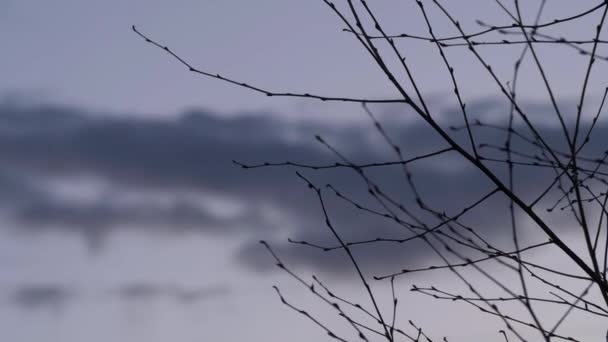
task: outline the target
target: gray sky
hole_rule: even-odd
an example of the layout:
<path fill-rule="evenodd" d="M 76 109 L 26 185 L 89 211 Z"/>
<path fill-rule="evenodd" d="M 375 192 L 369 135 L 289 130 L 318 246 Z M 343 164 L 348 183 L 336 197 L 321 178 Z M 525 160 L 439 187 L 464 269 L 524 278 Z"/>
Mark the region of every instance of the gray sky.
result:
<path fill-rule="evenodd" d="M 170 46 L 199 67 L 261 85 L 267 88 L 340 95 L 386 97 L 394 94 L 384 78 L 352 37 L 341 31 L 343 27 L 321 1 L 308 3 L 296 0 L 264 0 L 251 3 L 238 0 L 210 1 L 167 0 L 93 1 L 71 1 L 3 0 L 0 27 L 0 39 L 3 43 L 3 62 L 0 68 L 3 78 L 0 89 L 4 93 L 19 93 L 56 102 L 78 104 L 100 109 L 120 109 L 146 115 L 166 115 L 191 106 L 200 106 L 221 111 L 260 109 L 278 109 L 298 114 L 294 107 L 301 101 L 269 99 L 249 91 L 191 75 L 161 53 L 153 50 L 131 32 L 130 27 L 135 24 L 146 33 Z M 434 62 L 440 62 L 433 46 L 429 44 L 414 44 L 415 50 L 406 52 L 421 79 L 424 89 L 433 92 L 452 91 L 444 71 Z M 378 9 L 388 26 L 398 32 L 427 34 L 412 2 L 391 0 L 383 3 Z M 496 91 L 483 71 L 466 54 L 456 53 L 452 56 L 455 68 L 462 71 L 470 97 L 493 95 Z M 463 6 L 453 6 L 452 10 L 470 30 L 478 30 L 475 19 L 508 24 L 508 20 L 492 3 L 470 0 L 472 11 Z M 577 94 L 567 82 L 580 74 L 580 69 L 564 68 L 560 60 L 546 57 L 544 62 L 555 71 L 550 80 L 567 95 Z M 547 17 L 556 17 L 591 5 L 593 1 L 568 2 L 560 1 L 548 7 Z M 514 54 L 502 49 L 482 49 L 496 67 L 510 71 Z M 567 32 L 575 37 L 587 37 L 584 25 L 576 25 Z M 442 20 L 437 20 L 437 32 L 452 33 L 452 28 Z M 538 98 L 545 95 L 524 91 L 527 97 Z"/>
<path fill-rule="evenodd" d="M 336 160 L 313 139 L 319 133 L 357 161 L 375 161 L 389 158 L 389 152 L 358 106 L 272 98 L 191 74 L 167 55 L 145 43 L 130 30 L 131 24 L 165 44 L 198 67 L 269 89 L 339 96 L 389 98 L 397 96 L 384 77 L 321 1 L 277 0 L 244 1 L 240 0 L 128 0 L 80 1 L 0 0 L 0 223 L 0 339 L 14 341 L 312 341 L 324 336 L 321 330 L 281 305 L 271 286 L 278 283 L 294 303 L 306 305 L 333 324 L 338 320 L 284 274 L 271 270 L 273 262 L 256 241 L 268 239 L 307 280 L 315 272 L 350 298 L 363 298 L 359 287 L 354 286 L 340 254 L 317 253 L 286 243 L 286 237 L 332 245 L 334 241 L 324 228 L 317 201 L 290 169 L 242 170 L 231 164 L 232 158 L 247 162 L 295 160 L 323 164 Z M 409 277 L 398 284 L 403 296 L 399 317 L 416 320 L 438 339 L 449 335 L 450 341 L 499 340 L 500 322 L 480 316 L 478 329 L 461 329 L 466 317 L 477 317 L 478 311 L 463 305 L 439 302 L 408 292 L 412 283 L 455 286 L 451 278 L 436 273 L 428 278 Z M 488 188 L 462 161 L 448 156 L 413 168 L 425 196 L 450 213 L 481 196 Z M 464 50 L 449 49 L 468 107 L 476 118 L 499 123 L 507 107 L 485 73 Z M 435 49 L 428 43 L 414 43 L 405 50 L 436 114 L 444 125 L 455 124 L 450 84 Z M 442 148 L 442 142 L 400 106 L 375 106 L 375 110 L 399 143 L 413 156 Z M 571 49 L 539 51 L 564 108 L 572 108 L 585 64 Z M 412 245 L 411 249 L 358 250 L 366 268 L 381 274 L 434 261 L 423 245 Z M 559 140 L 559 131 L 549 117 L 545 92 L 540 91 L 537 73 L 528 62 L 523 69 L 521 96 L 551 141 Z M 393 232 L 394 227 L 357 212 L 335 198 L 329 201 L 340 227 L 355 227 L 344 232 L 351 239 L 362 239 Z M 414 2 L 388 0 L 375 5 L 392 32 L 426 34 Z M 469 31 L 478 30 L 474 20 L 510 24 L 493 2 L 470 0 L 446 3 Z M 485 233 L 500 241 L 506 218 L 501 201 L 490 202 L 473 220 L 485 228 Z M 517 50 L 480 49 L 501 76 L 509 77 Z M 362 191 L 359 178 L 330 171 L 310 174 L 321 184 L 329 182 L 350 192 Z M 603 323 L 576 316 L 566 332 L 591 340 L 603 332 Z M 596 1 L 550 1 L 546 18 L 560 17 L 590 7 Z M 522 196 L 532 196 L 541 189 L 542 172 L 521 177 Z M 608 125 L 601 121 L 589 153 L 603 152 Z M 588 38 L 591 20 L 563 30 L 573 38 Z M 602 93 L 604 77 L 591 79 L 592 105 Z M 399 174 L 382 175 L 383 183 L 398 194 Z M 501 145 L 505 136 L 480 132 L 481 140 Z M 438 32 L 446 36 L 454 31 L 434 13 Z M 599 64 L 596 75 L 605 75 L 607 63 Z M 552 259 L 545 254 L 537 254 L 538 260 Z M 386 291 L 386 282 L 376 286 Z"/>

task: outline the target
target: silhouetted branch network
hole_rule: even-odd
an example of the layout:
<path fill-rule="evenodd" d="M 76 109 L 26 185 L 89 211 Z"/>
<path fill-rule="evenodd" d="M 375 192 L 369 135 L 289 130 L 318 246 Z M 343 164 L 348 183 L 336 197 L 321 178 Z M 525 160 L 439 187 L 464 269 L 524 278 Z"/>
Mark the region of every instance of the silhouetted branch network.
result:
<path fill-rule="evenodd" d="M 459 280 L 465 294 L 432 286 L 412 286 L 411 291 L 437 299 L 465 303 L 498 320 L 505 327 L 497 332 L 497 340 L 513 341 L 542 340 L 581 341 L 581 337 L 566 336 L 559 332 L 574 314 L 596 318 L 608 326 L 608 283 L 606 276 L 608 261 L 608 151 L 596 155 L 587 148 L 592 139 L 606 139 L 593 134 L 602 113 L 608 90 L 604 89 L 598 109 L 587 106 L 595 62 L 608 60 L 597 52 L 608 40 L 601 39 L 608 11 L 608 1 L 601 1 L 590 7 L 559 18 L 542 18 L 549 2 L 540 0 L 533 22 L 525 23 L 520 1 L 514 0 L 508 7 L 500 0 L 493 1 L 507 19 L 507 24 L 495 25 L 478 20 L 479 30 L 469 34 L 447 7 L 447 1 L 429 0 L 415 2 L 429 35 L 387 32 L 372 5 L 364 0 L 322 1 L 337 18 L 350 38 L 355 39 L 400 96 L 394 99 L 350 98 L 308 93 L 276 92 L 197 68 L 166 46 L 146 36 L 134 26 L 133 30 L 147 42 L 164 51 L 192 72 L 270 96 L 292 97 L 331 101 L 360 103 L 384 143 L 389 146 L 394 159 L 380 162 L 357 163 L 319 135 L 315 139 L 337 159 L 334 164 L 315 164 L 293 161 L 270 161 L 257 164 L 233 162 L 244 169 L 277 167 L 295 168 L 298 179 L 312 191 L 327 231 L 334 237 L 335 244 L 289 239 L 290 243 L 322 253 L 344 253 L 366 297 L 363 305 L 337 294 L 316 276 L 307 282 L 286 265 L 267 242 L 261 241 L 279 267 L 337 314 L 352 329 L 338 331 L 290 301 L 275 287 L 281 302 L 316 325 L 331 338 L 338 340 L 434 341 L 431 334 L 410 320 L 405 326 L 399 326 L 404 317 L 397 315 L 399 300 L 395 282 L 404 277 L 432 272 L 447 272 Z M 455 214 L 448 214 L 423 195 L 412 170 L 414 165 L 457 156 L 478 172 L 489 185 L 483 195 L 470 203 L 461 203 Z M 433 45 L 441 59 L 437 69 L 446 70 L 458 108 L 461 123 L 446 127 L 437 114 L 427 104 L 428 95 L 424 93 L 406 54 L 414 51 L 403 47 L 408 41 L 425 41 Z M 488 123 L 473 117 L 464 100 L 466 92 L 448 52 L 459 47 L 467 48 L 474 64 L 482 67 L 509 105 L 504 121 Z M 384 103 L 401 104 L 441 138 L 444 147 L 425 154 L 408 155 L 377 118 L 370 105 Z M 564 111 L 538 50 L 541 45 L 575 50 L 586 60 L 575 111 Z M 382 244 L 397 244 L 406 248 L 412 242 L 420 242 L 441 261 L 436 265 L 400 269 L 385 275 L 363 268 L 357 250 L 362 247 L 383 248 Z M 389 222 L 407 237 L 388 236 L 353 240 L 345 238 L 332 218 L 327 199 L 329 195 L 366 215 Z M 561 133 L 559 144 L 549 139 L 541 126 L 533 122 L 518 95 L 521 65 L 527 61 L 534 70 L 551 106 L 554 120 Z M 509 219 L 504 231 L 511 241 L 495 243 L 481 225 L 467 223 L 482 206 L 498 197 L 505 200 Z M 308 173 L 325 172 L 329 170 L 353 172 L 361 181 L 367 195 L 366 202 L 333 184 L 318 185 Z M 513 61 L 511 78 L 502 79 L 478 50 L 487 47 L 516 49 L 519 57 Z M 407 201 L 395 195 L 370 173 L 384 168 L 397 168 L 412 198 Z M 592 38 L 571 39 L 555 32 L 565 25 L 575 25 L 585 21 L 593 21 Z M 542 190 L 530 199 L 523 195 L 525 185 L 518 182 L 522 174 L 535 172 L 542 170 Z M 443 37 L 434 32 L 435 22 L 440 19 L 450 24 L 458 34 Z M 543 259 L 537 260 L 530 254 L 536 251 L 556 255 L 568 262 L 562 267 Z M 391 304 L 383 303 L 377 289 L 384 280 L 390 282 Z M 571 219 L 576 227 L 565 232 L 557 226 L 553 217 Z M 484 134 L 504 136 L 504 145 L 482 141 Z M 530 242 L 530 230 L 538 233 Z M 584 118 L 586 111 L 592 114 L 587 122 Z M 486 38 L 493 34 L 504 39 Z M 558 315 L 546 317 L 549 311 Z"/>

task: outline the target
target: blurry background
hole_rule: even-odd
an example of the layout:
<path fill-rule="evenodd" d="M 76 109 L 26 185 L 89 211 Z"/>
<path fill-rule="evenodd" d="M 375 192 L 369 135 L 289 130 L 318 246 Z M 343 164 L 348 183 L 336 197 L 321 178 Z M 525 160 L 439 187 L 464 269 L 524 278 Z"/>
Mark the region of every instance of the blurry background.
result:
<path fill-rule="evenodd" d="M 130 30 L 131 24 L 171 48 L 199 68 L 278 91 L 310 92 L 330 96 L 389 98 L 398 96 L 378 69 L 321 1 L 273 0 L 249 1 L 227 0 L 130 0 L 81 1 L 0 0 L 0 339 L 6 341 L 308 341 L 325 338 L 322 331 L 281 305 L 270 285 L 280 284 L 290 299 L 326 316 L 305 290 L 272 267 L 274 262 L 257 242 L 268 239 L 302 275 L 321 274 L 341 293 L 365 300 L 341 253 L 324 253 L 286 244 L 288 237 L 333 245 L 315 198 L 289 168 L 243 170 L 232 164 L 233 159 L 249 163 L 288 160 L 320 164 L 335 162 L 335 157 L 313 139 L 319 133 L 354 160 L 371 162 L 391 159 L 390 151 L 359 106 L 283 98 L 268 98 L 244 89 L 194 75 L 159 50 L 147 44 Z M 402 326 L 411 318 L 436 337 L 447 336 L 463 341 L 497 338 L 495 320 L 472 329 L 461 329 L 477 312 L 463 305 L 435 302 L 407 293 L 413 282 L 453 285 L 440 274 L 428 274 L 426 279 L 409 278 L 398 284 L 403 293 Z M 463 161 L 448 155 L 413 167 L 424 196 L 451 213 L 489 191 L 486 184 Z M 449 94 L 453 89 L 433 45 L 416 41 L 405 50 L 433 110 L 445 125 L 457 123 L 459 114 Z M 462 49 L 449 49 L 469 110 L 478 118 L 500 123 L 508 107 L 481 67 Z M 445 147 L 406 107 L 389 105 L 372 107 L 410 157 Z M 586 61 L 572 49 L 540 51 L 564 106 L 571 109 L 580 90 L 572 81 L 581 82 Z M 408 248 L 363 249 L 358 252 L 370 274 L 379 275 L 435 261 L 423 247 L 414 245 Z M 334 197 L 329 199 L 337 224 L 350 239 L 395 233 L 393 227 L 354 210 Z M 390 32 L 427 34 L 414 2 L 390 0 L 376 5 Z M 522 72 L 521 95 L 551 137 L 558 135 L 534 69 L 528 63 Z M 475 19 L 502 24 L 510 23 L 493 2 L 470 0 L 465 7 L 447 4 L 468 31 L 478 30 Z M 306 172 L 321 185 L 329 182 L 357 197 L 365 194 L 365 188 L 352 172 Z M 493 237 L 501 237 L 505 201 L 489 201 L 480 216 L 471 217 Z M 506 81 L 519 49 L 488 48 L 480 50 Z M 551 1 L 544 16 L 552 20 L 592 6 L 593 1 Z M 404 200 L 412 200 L 398 173 L 389 171 L 378 178 Z M 594 25 L 592 20 L 566 28 L 571 37 L 590 38 Z M 578 319 L 573 329 L 594 334 L 602 326 Z M 454 33 L 448 23 L 435 12 L 437 35 Z M 531 194 L 542 187 L 531 174 L 520 183 Z M 592 78 L 592 104 L 600 94 L 602 77 Z M 485 140 L 501 145 L 505 136 L 486 133 Z M 530 20 L 540 2 L 526 4 Z M 607 128 L 602 122 L 596 132 L 600 137 Z M 595 74 L 606 71 L 603 63 Z"/>

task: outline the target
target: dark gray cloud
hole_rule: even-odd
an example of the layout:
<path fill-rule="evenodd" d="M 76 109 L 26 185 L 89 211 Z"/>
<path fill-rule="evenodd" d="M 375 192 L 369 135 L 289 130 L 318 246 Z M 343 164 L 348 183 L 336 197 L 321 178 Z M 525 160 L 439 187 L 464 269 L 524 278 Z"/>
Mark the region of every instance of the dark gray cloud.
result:
<path fill-rule="evenodd" d="M 168 299 L 180 304 L 196 304 L 209 299 L 215 299 L 230 295 L 231 289 L 226 286 L 220 285 L 196 286 L 168 285 L 146 282 L 130 283 L 105 292 L 80 292 L 61 284 L 23 284 L 10 291 L 9 297 L 10 303 L 22 309 L 39 311 L 44 310 L 60 311 L 76 301 L 94 301 L 107 296 L 126 302 L 132 301 L 145 302 L 163 299 Z"/>
<path fill-rule="evenodd" d="M 322 245 L 335 245 L 334 239 L 324 226 L 318 200 L 295 175 L 293 167 L 270 168 L 243 170 L 232 163 L 233 159 L 248 163 L 291 161 L 324 165 L 340 160 L 312 137 L 318 133 L 355 163 L 394 160 L 390 150 L 371 125 L 324 126 L 312 123 L 287 123 L 263 112 L 229 118 L 203 110 L 185 112 L 173 120 L 135 118 L 131 115 L 90 113 L 74 108 L 55 106 L 28 106 L 0 105 L 0 209 L 26 231 L 51 230 L 77 231 L 95 242 L 110 231 L 120 229 L 169 232 L 198 231 L 205 233 L 240 233 L 247 242 L 237 257 L 245 264 L 259 268 L 271 264 L 255 242 L 261 238 L 272 240 L 274 235 L 287 231 L 294 240 L 304 240 Z M 453 215 L 491 190 L 490 183 L 476 170 L 454 154 L 450 153 L 411 165 L 411 170 L 420 195 L 427 205 Z M 358 210 L 327 192 L 331 218 L 344 238 L 350 241 L 379 237 L 403 238 L 411 234 L 392 222 Z M 401 121 L 393 116 L 412 114 L 393 106 L 388 108 L 387 132 L 402 148 L 407 158 L 444 148 L 445 144 L 426 126 L 415 121 Z M 419 242 L 406 245 L 385 245 L 381 249 L 362 247 L 356 249 L 367 266 L 387 271 L 405 263 L 414 263 L 429 256 L 428 247 Z M 302 170 L 309 178 L 320 185 L 330 183 L 345 194 L 365 205 L 382 210 L 368 195 L 366 185 L 354 171 L 345 169 L 332 169 L 323 171 Z M 398 167 L 384 167 L 367 171 L 368 176 L 390 195 L 420 216 L 432 222 L 432 218 L 416 206 L 415 197 Z M 505 199 L 498 196 L 483 204 L 476 212 L 463 218 L 463 222 L 473 224 L 486 236 L 499 237 L 506 221 Z M 294 263 L 341 272 L 344 256 L 335 252 L 326 253 L 301 246 L 287 246 L 284 241 L 274 242 Z M 518 174 L 517 189 L 524 198 L 531 198 L 552 181 L 550 169 L 534 168 Z M 501 102 L 485 100 L 468 106 L 473 116 L 487 118 L 507 107 Z M 506 137 L 503 131 L 485 128 L 474 131 L 478 142 L 502 146 Z M 561 132 L 557 127 L 543 126 L 542 131 L 550 143 L 557 145 Z M 78 192 L 87 192 L 87 178 L 104 190 L 84 199 L 78 197 Z M 593 139 L 587 154 L 594 157 L 603 152 L 602 139 Z M 458 122 L 459 114 L 448 108 L 442 115 L 445 126 Z M 69 186 L 73 178 L 76 198 L 57 190 L 56 182 Z M 487 162 L 501 178 L 507 175 L 503 164 Z M 516 139 L 517 150 L 533 153 L 531 146 Z M 608 127 L 600 122 L 593 137 L 603 137 Z M 542 106 L 532 106 L 539 119 L 547 112 Z M 466 145 L 466 134 L 461 131 L 451 133 Z M 502 154 L 485 148 L 486 155 L 504 158 Z M 236 206 L 225 214 L 221 208 Z M 223 199 L 214 205 L 214 199 Z"/>
<path fill-rule="evenodd" d="M 14 291 L 11 296 L 11 301 L 17 306 L 25 309 L 32 310 L 50 309 L 51 310 L 62 310 L 74 297 L 74 292 L 70 289 L 60 285 L 44 284 L 46 285 L 23 285 Z"/>
<path fill-rule="evenodd" d="M 184 304 L 194 304 L 207 299 L 222 297 L 230 294 L 230 289 L 224 286 L 192 287 L 185 287 L 173 285 L 162 285 L 146 283 L 133 283 L 121 287 L 112 292 L 112 294 L 122 300 L 129 301 L 147 301 L 168 298 Z"/>

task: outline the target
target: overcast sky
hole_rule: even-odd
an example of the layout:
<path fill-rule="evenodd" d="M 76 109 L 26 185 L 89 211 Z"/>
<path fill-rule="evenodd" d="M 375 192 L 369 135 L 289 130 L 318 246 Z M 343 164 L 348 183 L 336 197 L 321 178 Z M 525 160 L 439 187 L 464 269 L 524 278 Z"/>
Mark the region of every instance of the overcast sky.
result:
<path fill-rule="evenodd" d="M 257 242 L 267 239 L 306 280 L 317 273 L 347 296 L 365 300 L 342 254 L 320 252 L 287 243 L 287 237 L 328 246 L 336 244 L 324 226 L 319 203 L 291 168 L 243 170 L 231 163 L 234 159 L 249 163 L 290 160 L 318 164 L 332 164 L 337 158 L 313 138 L 320 134 L 355 161 L 376 162 L 391 159 L 391 152 L 359 106 L 298 99 L 271 98 L 218 81 L 197 76 L 132 32 L 131 25 L 168 46 L 199 68 L 272 90 L 372 98 L 393 98 L 398 95 L 378 69 L 322 1 L 278 0 L 122 0 L 82 1 L 0 0 L 0 339 L 10 341 L 311 341 L 325 338 L 323 331 L 282 305 L 270 286 L 279 284 L 293 302 L 307 306 L 331 323 L 338 321 L 297 283 L 273 268 L 274 261 Z M 499 340 L 500 321 L 482 316 L 466 305 L 438 302 L 408 292 L 412 284 L 455 286 L 451 277 L 429 273 L 429 279 L 414 277 L 400 281 L 402 327 L 411 319 L 425 327 L 434 338 L 450 337 L 450 341 Z M 492 190 L 477 172 L 457 157 L 449 154 L 412 167 L 423 198 L 452 214 Z M 465 49 L 449 49 L 471 116 L 486 122 L 503 122 L 508 106 L 491 80 Z M 457 125 L 451 84 L 435 48 L 426 41 L 403 46 L 436 116 L 445 125 Z M 371 108 L 389 128 L 388 132 L 410 157 L 445 148 L 445 144 L 407 109 L 398 105 L 376 105 Z M 586 62 L 573 49 L 559 48 L 539 51 L 564 109 L 573 110 Z M 380 249 L 362 249 L 357 252 L 370 275 L 381 275 L 437 261 L 424 245 L 414 243 L 405 249 L 397 245 Z M 331 213 L 347 238 L 357 240 L 385 236 L 404 237 L 391 224 L 365 214 L 330 195 Z M 550 141 L 557 142 L 560 133 L 550 116 L 550 107 L 535 70 L 529 62 L 522 68 L 521 99 Z M 427 34 L 414 1 L 387 0 L 374 5 L 392 33 Z M 503 25 L 511 23 L 494 1 L 444 1 L 467 30 L 477 31 L 476 19 Z M 503 198 L 488 202 L 472 220 L 490 237 L 500 242 L 507 219 Z M 366 195 L 366 187 L 354 173 L 331 171 L 305 173 L 321 184 L 330 183 L 356 197 Z M 501 77 L 508 78 L 520 49 L 479 48 Z M 564 331 L 590 340 L 605 333 L 602 323 L 576 315 Z M 598 1 L 559 1 L 549 1 L 544 19 L 562 17 L 589 8 Z M 518 179 L 522 197 L 532 197 L 543 189 L 546 172 L 531 172 Z M 411 200 L 397 171 L 374 175 L 404 202 Z M 557 31 L 572 38 L 589 38 L 597 16 Z M 587 152 L 591 155 L 604 152 L 608 125 L 601 120 Z M 605 77 L 591 77 L 589 108 L 595 108 L 603 90 Z M 479 131 L 479 141 L 499 145 L 505 143 L 503 133 Z M 435 12 L 437 33 L 447 36 L 455 31 Z M 606 61 L 597 66 L 596 75 L 606 75 Z M 473 320 L 481 322 L 475 329 L 461 328 Z M 554 222 L 567 227 L 568 222 L 559 217 Z M 525 3 L 533 11 L 540 1 Z M 386 294 L 386 282 L 377 287 Z"/>

